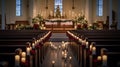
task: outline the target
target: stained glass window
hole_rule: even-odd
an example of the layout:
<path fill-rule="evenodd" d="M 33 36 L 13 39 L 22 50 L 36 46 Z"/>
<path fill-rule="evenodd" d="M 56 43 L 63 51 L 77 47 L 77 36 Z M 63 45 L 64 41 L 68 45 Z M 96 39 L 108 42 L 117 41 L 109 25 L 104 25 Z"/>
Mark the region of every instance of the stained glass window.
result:
<path fill-rule="evenodd" d="M 58 5 L 60 9 L 61 14 L 62 12 L 62 7 L 63 9 L 62 4 L 62 0 L 55 0 L 54 5 L 54 10 L 56 13 L 56 9 Z"/>
<path fill-rule="evenodd" d="M 103 0 L 97 0 L 97 15 L 99 16 L 103 16 Z"/>
<path fill-rule="evenodd" d="M 21 10 L 22 12 L 21 8 L 21 4 L 22 6 L 21 0 L 16 0 L 16 16 L 21 16 Z"/>

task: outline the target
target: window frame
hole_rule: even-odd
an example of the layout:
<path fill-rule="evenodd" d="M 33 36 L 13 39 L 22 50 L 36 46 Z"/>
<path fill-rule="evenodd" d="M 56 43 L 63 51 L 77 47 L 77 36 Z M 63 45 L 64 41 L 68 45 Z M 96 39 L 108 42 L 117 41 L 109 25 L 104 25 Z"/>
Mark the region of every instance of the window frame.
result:
<path fill-rule="evenodd" d="M 22 14 L 22 0 L 16 0 L 16 16 L 21 16 Z"/>
<path fill-rule="evenodd" d="M 103 0 L 97 0 L 97 16 L 103 16 Z"/>
<path fill-rule="evenodd" d="M 61 15 L 63 11 L 63 0 L 54 0 L 54 12 L 56 12 L 56 9 L 59 4 L 60 11 Z"/>

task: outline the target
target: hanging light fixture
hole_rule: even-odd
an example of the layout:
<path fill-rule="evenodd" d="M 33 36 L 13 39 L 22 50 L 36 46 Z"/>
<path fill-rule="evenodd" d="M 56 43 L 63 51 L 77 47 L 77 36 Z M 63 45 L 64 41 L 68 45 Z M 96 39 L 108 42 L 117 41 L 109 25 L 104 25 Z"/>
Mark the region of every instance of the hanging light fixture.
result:
<path fill-rule="evenodd" d="M 46 7 L 44 8 L 48 9 L 48 0 L 46 0 Z"/>
<path fill-rule="evenodd" d="M 75 9 L 74 4 L 74 0 L 72 0 L 72 9 Z"/>

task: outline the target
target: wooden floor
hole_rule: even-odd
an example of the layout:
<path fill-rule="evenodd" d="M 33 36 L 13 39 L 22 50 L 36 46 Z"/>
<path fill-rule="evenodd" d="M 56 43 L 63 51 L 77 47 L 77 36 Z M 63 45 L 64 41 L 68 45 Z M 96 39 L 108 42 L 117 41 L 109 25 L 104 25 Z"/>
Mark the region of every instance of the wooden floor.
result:
<path fill-rule="evenodd" d="M 77 61 L 73 55 L 70 48 L 68 46 L 68 56 L 66 57 L 68 57 L 65 62 L 65 59 L 61 58 L 63 57 L 62 54 L 62 48 L 59 49 L 58 47 L 61 46 L 61 42 L 53 42 L 53 45 L 57 47 L 57 49 L 54 48 L 49 46 L 48 50 L 47 55 L 46 55 L 42 65 L 42 67 L 79 67 L 79 65 Z M 52 61 L 56 61 L 55 62 L 54 66 L 52 65 Z M 69 58 L 71 55 L 72 59 L 70 62 Z"/>
<path fill-rule="evenodd" d="M 64 58 L 63 60 L 62 51 L 63 50 L 61 46 L 62 46 L 62 41 L 64 41 L 68 42 L 68 36 L 67 38 L 66 33 L 52 33 L 52 35 L 49 40 L 50 41 L 52 42 L 55 47 L 58 47 L 56 48 L 52 47 L 49 45 L 47 53 L 44 60 L 42 64 L 42 67 L 79 67 L 78 61 L 76 60 L 69 46 L 68 47 L 68 55 L 66 61 L 65 60 Z M 55 62 L 54 66 L 52 65 L 52 61 L 56 61 Z M 71 56 L 72 58 L 71 62 L 69 58 Z M 61 48 L 59 48 L 60 45 Z"/>

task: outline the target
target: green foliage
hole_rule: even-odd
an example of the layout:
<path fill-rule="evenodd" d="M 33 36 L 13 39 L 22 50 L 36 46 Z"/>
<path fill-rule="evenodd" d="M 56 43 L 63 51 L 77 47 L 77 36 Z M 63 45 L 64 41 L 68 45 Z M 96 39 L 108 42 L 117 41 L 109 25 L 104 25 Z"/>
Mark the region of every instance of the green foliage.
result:
<path fill-rule="evenodd" d="M 28 25 L 18 24 L 16 28 L 18 30 L 32 30 L 34 28 L 32 26 Z"/>
<path fill-rule="evenodd" d="M 78 23 L 88 24 L 87 23 L 87 21 L 84 15 L 80 16 L 78 16 L 77 19 L 74 20 Z"/>
<path fill-rule="evenodd" d="M 39 23 L 43 22 L 44 19 L 43 18 L 39 13 L 37 16 L 32 19 L 33 24 L 34 23 L 38 23 L 39 21 Z"/>

